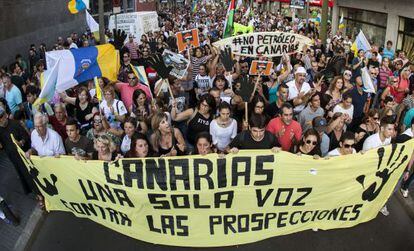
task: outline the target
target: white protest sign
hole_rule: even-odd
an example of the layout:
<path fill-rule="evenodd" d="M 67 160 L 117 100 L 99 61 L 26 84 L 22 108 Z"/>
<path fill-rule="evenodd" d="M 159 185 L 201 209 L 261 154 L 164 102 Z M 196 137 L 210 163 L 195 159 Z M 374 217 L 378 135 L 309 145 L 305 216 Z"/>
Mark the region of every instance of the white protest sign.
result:
<path fill-rule="evenodd" d="M 183 55 L 175 53 L 169 50 L 165 49 L 163 52 L 162 56 L 164 60 L 165 65 L 168 67 L 168 66 L 172 66 L 173 68 L 169 74 L 180 79 L 184 77 L 186 73 L 190 63 L 188 59 L 186 59 Z"/>
<path fill-rule="evenodd" d="M 117 14 L 115 18 L 115 14 L 110 16 L 108 28 L 111 30 L 115 28 L 125 31 L 128 34 L 132 33 L 135 37 L 135 41 L 139 43 L 142 35 L 150 31 L 159 31 L 158 20 L 158 14 L 154 11 L 150 11 L 148 12 L 139 12 L 129 13 Z M 116 19 L 116 26 L 115 23 L 115 19 Z"/>
<path fill-rule="evenodd" d="M 301 52 L 304 46 L 313 44 L 310 38 L 295 33 L 277 32 L 259 32 L 257 33 L 251 33 L 230 37 L 213 43 L 213 46 L 220 48 L 227 47 L 231 47 L 233 53 L 236 55 L 251 57 L 265 56 L 270 57 L 282 56 L 284 54 L 289 54 L 297 52 Z"/>

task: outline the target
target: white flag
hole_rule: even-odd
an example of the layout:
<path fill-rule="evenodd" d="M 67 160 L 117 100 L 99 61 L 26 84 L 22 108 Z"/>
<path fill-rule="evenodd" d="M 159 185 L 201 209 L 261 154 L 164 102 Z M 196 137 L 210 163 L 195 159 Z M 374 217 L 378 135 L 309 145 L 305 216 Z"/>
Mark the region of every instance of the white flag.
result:
<path fill-rule="evenodd" d="M 238 0 L 236 7 L 236 9 L 238 9 L 242 6 L 243 2 L 243 0 Z"/>
<path fill-rule="evenodd" d="M 99 25 L 89 13 L 86 9 L 86 18 L 87 24 L 91 32 L 94 32 L 99 31 Z"/>
<path fill-rule="evenodd" d="M 250 13 L 250 6 L 249 6 L 245 13 L 244 17 L 249 17 Z"/>

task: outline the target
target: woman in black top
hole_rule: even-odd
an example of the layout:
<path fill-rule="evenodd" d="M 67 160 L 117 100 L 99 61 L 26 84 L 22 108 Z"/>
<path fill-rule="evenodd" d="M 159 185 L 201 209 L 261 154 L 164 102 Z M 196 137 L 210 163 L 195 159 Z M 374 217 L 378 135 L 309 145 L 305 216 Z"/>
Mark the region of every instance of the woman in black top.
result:
<path fill-rule="evenodd" d="M 171 116 L 173 120 L 177 122 L 187 120 L 188 130 L 187 138 L 189 143 L 194 146 L 195 141 L 195 137 L 198 133 L 203 132 L 209 132 L 210 127 L 210 123 L 216 110 L 216 104 L 215 100 L 213 96 L 209 94 L 205 94 L 201 96 L 196 109 L 190 108 L 178 114 L 177 115 L 176 109 L 174 104 L 171 112 Z"/>
<path fill-rule="evenodd" d="M 327 132 L 326 132 L 329 138 L 330 138 L 329 151 L 331 151 L 339 147 L 339 145 L 340 139 L 344 131 L 345 120 L 345 116 L 342 113 L 338 112 L 333 115 L 333 116 L 329 123 L 327 128 Z"/>
<path fill-rule="evenodd" d="M 379 113 L 377 109 L 371 109 L 365 117 L 362 123 L 356 131 L 356 143 L 357 141 L 355 148 L 357 152 L 361 150 L 362 150 L 363 144 L 366 138 L 378 132 L 379 130 Z"/>
<path fill-rule="evenodd" d="M 71 97 L 67 96 L 65 92 L 59 94 L 65 103 L 71 104 L 75 106 L 75 112 L 77 121 L 80 123 L 80 128 L 82 133 L 80 134 L 85 134 L 92 126 L 91 122 L 94 114 L 98 112 L 98 109 L 93 105 L 91 101 L 91 97 L 87 88 L 82 86 L 77 89 L 78 97 Z"/>
<path fill-rule="evenodd" d="M 160 112 L 153 115 L 151 122 L 151 126 L 153 130 L 153 134 L 151 135 L 150 140 L 152 147 L 156 155 L 161 156 L 171 156 L 184 155 L 186 146 L 184 139 L 181 133 L 177 128 L 173 128 L 170 123 L 167 114 Z"/>
<path fill-rule="evenodd" d="M 319 135 L 319 134 L 315 129 L 311 128 L 306 131 L 298 144 L 293 146 L 291 150 L 291 152 L 299 154 L 309 155 L 316 156 L 314 155 L 321 156 L 320 145 L 321 141 Z"/>

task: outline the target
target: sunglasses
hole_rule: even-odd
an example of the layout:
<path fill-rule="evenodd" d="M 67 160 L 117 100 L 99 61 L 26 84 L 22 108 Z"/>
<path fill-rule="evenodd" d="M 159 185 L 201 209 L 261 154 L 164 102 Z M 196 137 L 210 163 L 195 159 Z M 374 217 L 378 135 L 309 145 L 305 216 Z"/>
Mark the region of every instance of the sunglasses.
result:
<path fill-rule="evenodd" d="M 305 143 L 308 144 L 312 144 L 314 146 L 318 143 L 316 141 L 306 140 Z"/>
<path fill-rule="evenodd" d="M 101 120 L 94 120 L 94 123 L 97 124 L 101 123 L 103 121 Z"/>
<path fill-rule="evenodd" d="M 354 146 L 354 144 L 344 144 L 344 148 L 353 148 Z"/>
<path fill-rule="evenodd" d="M 379 120 L 379 117 L 373 117 L 374 120 Z"/>
<path fill-rule="evenodd" d="M 129 80 L 133 80 L 137 78 L 136 77 L 130 78 L 128 77 Z"/>

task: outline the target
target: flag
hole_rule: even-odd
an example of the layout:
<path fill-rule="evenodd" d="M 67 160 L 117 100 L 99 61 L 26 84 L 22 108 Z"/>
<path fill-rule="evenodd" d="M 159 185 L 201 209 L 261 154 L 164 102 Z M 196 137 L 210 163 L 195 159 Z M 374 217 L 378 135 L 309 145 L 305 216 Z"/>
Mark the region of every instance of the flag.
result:
<path fill-rule="evenodd" d="M 234 28 L 233 35 L 238 35 L 239 33 L 244 34 L 250 33 L 254 32 L 254 28 L 253 25 L 246 26 L 235 22 L 234 24 Z"/>
<path fill-rule="evenodd" d="M 84 1 L 82 0 L 70 0 L 68 3 L 68 8 L 71 14 L 76 14 L 81 11 L 85 9 L 86 9 L 86 5 Z"/>
<path fill-rule="evenodd" d="M 225 25 L 224 29 L 223 38 L 231 37 L 233 32 L 234 19 L 235 5 L 235 0 L 230 0 L 228 10 L 227 12 Z"/>
<path fill-rule="evenodd" d="M 58 92 L 62 92 L 85 81 L 93 79 L 95 77 L 105 77 L 112 81 L 116 81 L 117 79 L 118 71 L 120 67 L 119 60 L 115 47 L 111 44 L 104 44 L 106 45 L 93 46 L 76 49 L 52 51 L 46 53 L 47 70 L 44 76 L 44 83 L 39 99 L 40 104 L 49 100 L 51 95 L 53 96 L 55 90 Z"/>
<path fill-rule="evenodd" d="M 95 32 L 99 31 L 99 25 L 95 20 L 89 13 L 86 9 L 86 21 L 89 28 L 92 33 Z"/>
<path fill-rule="evenodd" d="M 134 73 L 134 75 L 138 78 L 139 82 L 147 86 L 148 87 L 150 87 L 149 82 L 147 78 L 147 77 L 144 66 L 133 66 L 131 63 L 131 68 Z"/>
<path fill-rule="evenodd" d="M 102 100 L 102 91 L 100 86 L 99 83 L 98 77 L 94 77 L 94 81 L 95 85 L 96 96 L 99 102 L 103 101 Z"/>
<path fill-rule="evenodd" d="M 243 0 L 238 0 L 236 7 L 236 9 L 240 9 L 243 3 Z"/>
<path fill-rule="evenodd" d="M 198 0 L 193 0 L 192 9 L 192 13 L 195 13 L 197 10 L 197 4 Z"/>
<path fill-rule="evenodd" d="M 47 52 L 46 55 L 46 61 L 48 66 L 46 70 L 42 73 L 41 72 L 40 80 L 41 92 L 33 105 L 36 109 L 42 104 L 52 99 L 56 91 L 56 85 L 58 73 L 58 67 L 60 60 L 59 58 L 50 57 L 52 56 Z"/>
<path fill-rule="evenodd" d="M 341 13 L 341 17 L 339 23 L 339 29 L 344 29 L 345 27 L 344 21 L 344 17 L 343 13 Z"/>
<path fill-rule="evenodd" d="M 251 13 L 250 14 L 251 10 L 250 6 L 249 6 L 244 15 L 244 17 L 247 17 L 245 18 L 249 17 Z"/>
<path fill-rule="evenodd" d="M 359 56 L 358 55 L 358 51 L 362 49 L 363 50 L 366 52 L 367 51 L 371 50 L 371 47 L 367 39 L 362 30 L 361 30 L 357 37 L 352 45 L 351 50 L 355 51 L 354 52 L 355 57 Z"/>

